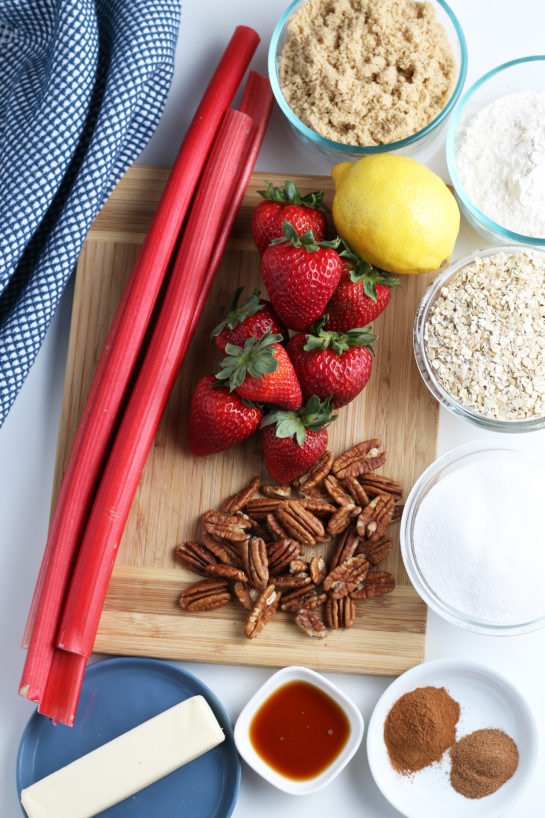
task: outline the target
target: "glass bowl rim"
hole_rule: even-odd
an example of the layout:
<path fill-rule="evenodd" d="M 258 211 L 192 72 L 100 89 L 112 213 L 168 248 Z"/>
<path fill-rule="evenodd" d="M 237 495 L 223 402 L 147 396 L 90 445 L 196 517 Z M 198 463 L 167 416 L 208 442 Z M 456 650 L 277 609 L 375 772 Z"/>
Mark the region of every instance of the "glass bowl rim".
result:
<path fill-rule="evenodd" d="M 467 44 L 463 30 L 454 12 L 445 0 L 435 0 L 443 9 L 450 19 L 456 33 L 460 50 L 460 59 L 458 79 L 450 98 L 445 106 L 434 119 L 423 128 L 404 139 L 382 145 L 370 146 L 353 146 L 338 142 L 322 136 L 303 123 L 295 114 L 285 100 L 278 78 L 276 54 L 279 39 L 288 19 L 302 0 L 293 0 L 275 26 L 269 46 L 268 55 L 268 71 L 272 89 L 277 103 L 291 125 L 319 148 L 337 152 L 351 156 L 363 156 L 400 150 L 417 142 L 435 130 L 449 115 L 455 107 L 461 95 L 467 74 L 468 58 Z"/>
<path fill-rule="evenodd" d="M 404 566 L 413 587 L 426 604 L 445 621 L 469 631 L 491 636 L 513 636 L 532 632 L 545 627 L 545 614 L 527 622 L 506 624 L 493 623 L 473 618 L 454 608 L 439 597 L 429 585 L 420 569 L 413 553 L 412 528 L 420 503 L 445 470 L 470 457 L 485 452 L 493 452 L 508 451 L 523 455 L 536 461 L 536 447 L 516 441 L 479 440 L 462 444 L 442 454 L 425 469 L 414 484 L 406 500 L 400 524 L 400 550 Z"/>
<path fill-rule="evenodd" d="M 456 106 L 448 126 L 446 137 L 446 159 L 449 174 L 456 193 L 462 203 L 473 217 L 486 228 L 506 241 L 515 241 L 519 243 L 532 245 L 534 247 L 545 247 L 545 238 L 532 237 L 521 234 L 503 227 L 483 213 L 469 197 L 458 175 L 454 145 L 458 123 L 468 101 L 488 80 L 493 78 L 500 73 L 515 66 L 531 62 L 545 62 L 545 54 L 537 54 L 511 60 L 488 71 L 475 82 L 463 95 Z"/>
<path fill-rule="evenodd" d="M 413 352 L 417 367 L 424 382 L 431 393 L 440 404 L 453 413 L 483 428 L 496 432 L 519 433 L 539 430 L 545 427 L 545 415 L 524 419 L 500 419 L 486 416 L 460 403 L 451 396 L 436 377 L 428 358 L 424 338 L 424 333 L 430 311 L 442 287 L 455 275 L 477 258 L 486 257 L 503 252 L 511 255 L 527 251 L 540 254 L 545 257 L 545 247 L 525 246 L 519 244 L 512 245 L 498 245 L 476 250 L 465 256 L 457 259 L 441 270 L 422 297 L 416 310 L 413 328 Z"/>

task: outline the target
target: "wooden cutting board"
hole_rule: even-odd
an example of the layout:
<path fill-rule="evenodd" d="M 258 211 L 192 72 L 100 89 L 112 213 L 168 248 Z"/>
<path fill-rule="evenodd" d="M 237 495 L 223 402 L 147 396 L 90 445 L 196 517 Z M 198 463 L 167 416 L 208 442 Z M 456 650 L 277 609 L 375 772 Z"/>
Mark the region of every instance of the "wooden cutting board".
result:
<path fill-rule="evenodd" d="M 282 185 L 284 175 L 254 173 L 218 274 L 145 466 L 120 547 L 95 645 L 97 652 L 161 657 L 165 658 L 272 666 L 303 664 L 319 670 L 396 675 L 424 659 L 426 608 L 408 581 L 399 552 L 396 525 L 394 550 L 381 567 L 394 573 L 398 586 L 390 595 L 359 603 L 356 625 L 348 631 L 329 632 L 324 640 L 308 639 L 285 614 L 278 614 L 257 639 L 249 641 L 243 636 L 244 609 L 236 602 L 211 613 L 183 613 L 176 603 L 182 589 L 199 578 L 180 566 L 173 556 L 175 544 L 199 535 L 198 516 L 207 509 L 214 508 L 255 474 L 266 476 L 258 436 L 222 454 L 202 459 L 193 457 L 187 447 L 186 420 L 191 392 L 201 376 L 215 372 L 220 356 L 208 337 L 222 305 L 228 305 L 235 286 L 245 285 L 247 294 L 261 284 L 259 256 L 251 240 L 250 218 L 266 180 Z M 168 168 L 135 165 L 127 172 L 94 222 L 78 262 L 55 476 L 55 497 L 92 377 L 117 305 L 167 177 Z M 382 473 L 402 481 L 406 492 L 435 456 L 438 408 L 422 383 L 413 360 L 411 338 L 413 317 L 419 300 L 429 282 L 427 276 L 407 276 L 395 291 L 386 312 L 375 322 L 376 354 L 371 381 L 357 399 L 339 411 L 339 419 L 330 427 L 330 445 L 336 455 L 358 441 L 371 437 L 381 438 L 389 456 Z M 333 192 L 330 177 L 301 176 L 293 179 L 302 191 L 324 189 L 329 203 Z"/>

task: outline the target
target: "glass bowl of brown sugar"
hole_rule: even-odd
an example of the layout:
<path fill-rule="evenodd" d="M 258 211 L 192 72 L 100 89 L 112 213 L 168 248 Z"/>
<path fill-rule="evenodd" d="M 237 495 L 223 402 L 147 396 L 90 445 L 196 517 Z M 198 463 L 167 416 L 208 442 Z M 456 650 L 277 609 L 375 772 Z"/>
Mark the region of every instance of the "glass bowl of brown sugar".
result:
<path fill-rule="evenodd" d="M 268 53 L 269 76 L 275 98 L 298 142 L 336 163 L 382 152 L 390 152 L 413 156 L 421 153 L 440 133 L 462 92 L 467 72 L 467 47 L 462 29 L 454 13 L 444 0 L 429 0 L 422 4 L 411 0 L 369 0 L 365 3 L 338 3 L 334 0 L 296 0 L 287 9 L 274 29 Z"/>

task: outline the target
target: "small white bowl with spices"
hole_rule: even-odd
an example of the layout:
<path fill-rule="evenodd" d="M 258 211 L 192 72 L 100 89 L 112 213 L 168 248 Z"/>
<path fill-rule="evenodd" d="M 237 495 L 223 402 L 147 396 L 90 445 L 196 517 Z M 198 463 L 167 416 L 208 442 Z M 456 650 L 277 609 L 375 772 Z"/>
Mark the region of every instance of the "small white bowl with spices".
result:
<path fill-rule="evenodd" d="M 417 480 L 406 501 L 400 525 L 400 544 L 403 561 L 411 582 L 426 604 L 445 620 L 464 629 L 483 634 L 502 636 L 518 635 L 545 627 L 545 598 L 542 578 L 545 573 L 545 529 L 542 522 L 542 505 L 545 492 L 545 450 L 508 441 L 481 441 L 460 446 L 437 459 Z"/>
<path fill-rule="evenodd" d="M 545 55 L 534 55 L 510 61 L 489 71 L 467 90 L 455 109 L 449 123 L 446 142 L 446 154 L 448 169 L 461 209 L 472 227 L 489 242 L 496 244 L 520 243 L 545 248 Z"/>
<path fill-rule="evenodd" d="M 467 71 L 467 49 L 464 34 L 454 13 L 444 0 L 417 3 L 412 0 L 360 0 L 350 3 L 327 0 L 296 0 L 287 9 L 275 28 L 270 43 L 268 61 L 269 75 L 275 98 L 298 140 L 335 163 L 382 152 L 416 155 L 437 136 L 461 94 Z"/>
<path fill-rule="evenodd" d="M 485 429 L 510 433 L 525 432 L 545 428 L 545 252 L 532 248 L 513 245 L 485 249 L 458 260 L 441 272 L 424 295 L 416 314 L 413 335 L 414 355 L 422 378 L 438 402 L 453 413 Z"/>
<path fill-rule="evenodd" d="M 498 818 L 512 808 L 521 797 L 536 771 L 539 754 L 539 737 L 536 719 L 523 695 L 511 681 L 491 668 L 473 662 L 445 659 L 422 663 L 405 672 L 387 687 L 373 710 L 367 731 L 367 751 L 371 772 L 377 785 L 387 800 L 406 818 L 465 818 Z M 434 691 L 448 697 L 459 706 L 459 715 L 455 727 L 455 743 L 446 749 L 440 759 L 413 772 L 399 772 L 392 763 L 392 748 L 386 725 L 390 720 L 403 734 L 407 756 L 424 748 L 427 742 L 437 744 L 437 736 L 451 711 L 425 705 L 429 694 Z M 478 739 L 481 732 L 490 741 L 500 730 L 505 740 L 467 756 L 463 767 L 453 758 L 471 738 Z M 505 743 L 511 745 L 511 740 L 515 745 L 514 751 L 518 756 L 514 773 L 505 756 Z M 485 784 L 500 786 L 485 796 L 483 790 Z M 459 787 L 458 772 L 463 772 L 467 789 Z M 399 711 L 400 700 L 413 699 L 407 708 Z M 391 718 L 396 707 L 398 716 L 404 711 L 407 719 Z M 503 768 L 503 784 L 496 778 Z"/>

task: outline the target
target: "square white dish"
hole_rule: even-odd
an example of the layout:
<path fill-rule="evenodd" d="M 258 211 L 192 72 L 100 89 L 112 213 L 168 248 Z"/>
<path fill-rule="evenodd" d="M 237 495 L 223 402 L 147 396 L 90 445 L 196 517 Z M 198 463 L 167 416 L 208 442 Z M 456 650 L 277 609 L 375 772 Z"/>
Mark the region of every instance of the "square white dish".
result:
<path fill-rule="evenodd" d="M 437 818 L 439 803 L 441 818 L 498 818 L 511 808 L 523 791 L 535 769 L 538 756 L 539 737 L 535 719 L 525 699 L 510 681 L 494 671 L 478 664 L 451 660 L 437 660 L 416 666 L 399 677 L 388 687 L 379 700 L 369 722 L 367 737 L 367 751 L 371 772 L 377 785 L 387 800 L 407 818 Z M 392 706 L 404 694 L 424 686 L 443 687 L 460 705 L 460 718 L 457 725 L 457 740 L 478 729 L 497 728 L 507 733 L 516 742 L 519 752 L 519 765 L 514 775 L 492 795 L 478 799 L 468 799 L 455 791 L 449 782 L 450 760 L 448 750 L 439 764 L 434 764 L 410 776 L 400 774 L 391 765 L 384 739 L 384 722 Z"/>
<path fill-rule="evenodd" d="M 272 675 L 258 690 L 243 708 L 235 724 L 234 737 L 238 751 L 246 763 L 270 783 L 282 791 L 294 795 L 306 795 L 316 792 L 329 784 L 344 768 L 355 754 L 363 738 L 364 722 L 361 713 L 352 701 L 335 685 L 322 675 L 304 667 L 293 666 L 281 669 Z M 312 684 L 327 694 L 341 707 L 349 721 L 350 730 L 346 743 L 340 753 L 321 774 L 306 780 L 294 780 L 278 773 L 257 753 L 250 739 L 250 725 L 255 714 L 270 695 L 284 685 L 293 681 L 302 681 Z"/>

